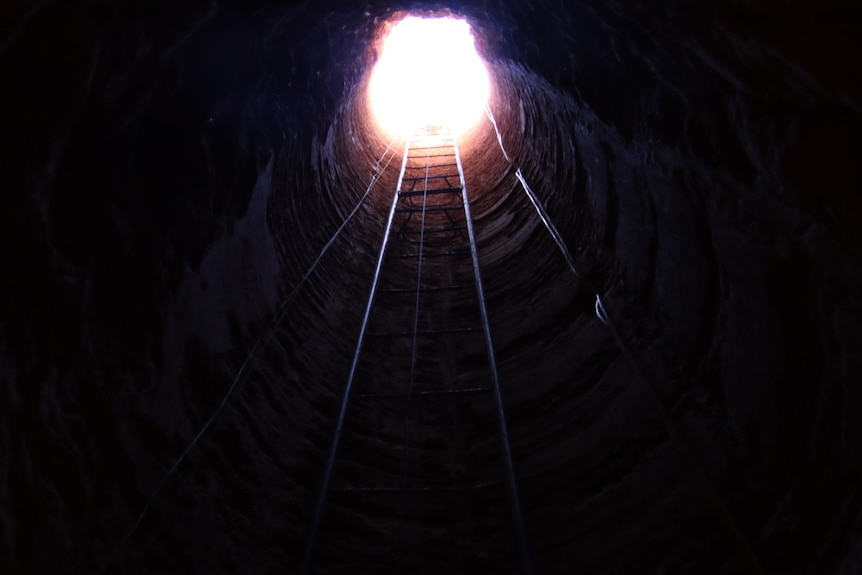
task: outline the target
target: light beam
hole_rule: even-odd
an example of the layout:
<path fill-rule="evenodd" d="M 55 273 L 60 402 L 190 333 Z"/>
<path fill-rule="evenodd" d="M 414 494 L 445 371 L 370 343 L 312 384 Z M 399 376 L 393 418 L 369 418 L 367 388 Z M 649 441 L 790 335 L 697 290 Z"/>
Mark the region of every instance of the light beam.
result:
<path fill-rule="evenodd" d="M 369 97 L 371 112 L 378 126 L 390 136 L 408 137 L 427 128 L 451 131 L 457 137 L 475 125 L 482 116 L 490 91 L 487 69 L 476 51 L 469 24 L 465 21 L 452 18 L 430 18 L 408 17 L 396 23 L 384 41 L 382 53 L 372 73 L 369 84 Z"/>

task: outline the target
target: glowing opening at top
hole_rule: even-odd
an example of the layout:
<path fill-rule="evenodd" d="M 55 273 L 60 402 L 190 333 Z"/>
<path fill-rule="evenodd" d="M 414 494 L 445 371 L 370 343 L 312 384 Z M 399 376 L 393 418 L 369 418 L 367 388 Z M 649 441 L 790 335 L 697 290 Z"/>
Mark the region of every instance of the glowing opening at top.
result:
<path fill-rule="evenodd" d="M 384 41 L 382 53 L 372 73 L 369 85 L 369 98 L 372 113 L 379 127 L 392 136 L 406 137 L 428 128 L 448 130 L 458 137 L 472 127 L 481 117 L 489 95 L 489 79 L 487 69 L 476 51 L 469 24 L 465 21 L 451 18 L 431 18 L 407 17 L 396 24 Z"/>

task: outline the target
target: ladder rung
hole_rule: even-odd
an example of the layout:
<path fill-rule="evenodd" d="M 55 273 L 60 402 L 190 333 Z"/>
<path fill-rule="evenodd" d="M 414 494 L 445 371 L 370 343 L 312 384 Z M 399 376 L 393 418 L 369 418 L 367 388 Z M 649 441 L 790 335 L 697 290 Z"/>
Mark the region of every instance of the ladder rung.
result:
<path fill-rule="evenodd" d="M 463 206 L 459 205 L 455 205 L 453 206 L 426 206 L 425 208 L 421 207 L 401 208 L 397 208 L 395 211 L 398 213 L 421 213 L 423 210 L 427 212 L 441 212 L 454 210 L 459 209 L 463 210 Z"/>
<path fill-rule="evenodd" d="M 454 145 L 449 144 L 449 145 L 429 146 L 425 146 L 419 145 L 412 149 L 415 149 L 429 150 L 440 149 L 454 149 Z M 425 156 L 421 156 L 419 157 L 423 157 Z"/>
<path fill-rule="evenodd" d="M 462 250 L 457 251 L 437 252 L 423 252 L 421 255 L 424 258 L 445 257 L 468 256 L 472 254 L 468 251 Z M 420 254 L 414 252 L 414 253 L 403 254 L 390 257 L 398 259 L 414 259 L 418 258 Z"/>
<path fill-rule="evenodd" d="M 437 233 L 441 233 L 451 231 L 463 230 L 466 229 L 465 226 L 448 226 L 446 227 L 425 229 L 424 234 Z M 408 234 L 417 235 L 423 232 L 422 230 L 398 230 L 397 233 L 404 234 Z"/>
<path fill-rule="evenodd" d="M 408 156 L 408 160 L 422 160 L 427 161 L 431 159 L 441 159 L 453 157 L 456 155 L 451 152 L 443 152 L 441 153 L 415 155 Z M 417 169 L 424 168 L 424 166 L 419 166 L 415 165 L 413 166 L 407 166 L 406 169 Z"/>
<path fill-rule="evenodd" d="M 411 190 L 407 191 L 403 190 L 399 192 L 399 196 L 401 197 L 420 196 L 426 193 L 429 195 L 452 194 L 461 194 L 461 187 L 450 187 L 448 188 L 441 188 L 425 190 Z"/>
<path fill-rule="evenodd" d="M 423 292 L 454 291 L 466 289 L 475 289 L 475 286 L 470 284 L 453 284 L 455 285 L 439 286 L 422 286 L 419 291 Z M 377 292 L 384 293 L 416 293 L 417 289 L 415 288 L 379 288 Z"/>
<path fill-rule="evenodd" d="M 424 389 L 413 390 L 410 395 L 413 396 L 440 396 L 489 392 L 493 390 L 488 387 L 474 387 L 472 388 L 450 389 L 440 390 Z M 359 394 L 359 398 L 374 399 L 399 398 L 407 397 L 408 393 L 404 391 L 392 392 L 370 393 Z"/>
<path fill-rule="evenodd" d="M 368 332 L 367 337 L 404 337 L 416 335 L 439 335 L 459 333 L 471 333 L 483 331 L 477 328 L 449 328 L 451 329 L 435 330 L 420 330 L 415 332 L 411 331 L 391 332 L 369 333 Z"/>
<path fill-rule="evenodd" d="M 501 480 L 494 480 L 472 485 L 460 486 L 421 486 L 399 487 L 332 487 L 333 491 L 345 493 L 390 493 L 395 492 L 399 493 L 404 492 L 426 492 L 449 491 L 469 491 L 483 489 L 501 484 Z"/>
<path fill-rule="evenodd" d="M 401 179 L 404 181 L 412 181 L 419 182 L 429 180 L 433 180 L 446 179 L 453 178 L 451 179 L 459 178 L 459 174 L 455 173 L 456 174 L 449 174 L 429 176 L 405 177 Z"/>
<path fill-rule="evenodd" d="M 451 160 L 455 159 L 454 154 L 446 153 L 433 154 L 433 155 L 417 157 L 411 156 L 408 160 L 414 160 L 413 165 L 409 165 L 405 166 L 405 172 L 412 171 L 425 170 L 429 168 L 435 168 L 457 166 L 457 163 L 453 163 Z"/>
<path fill-rule="evenodd" d="M 408 170 L 423 170 L 444 167 L 457 167 L 457 163 L 443 163 L 439 164 L 427 164 L 423 166 L 406 166 L 405 169 Z M 435 156 L 431 156 L 431 158 L 446 157 L 445 155 L 437 155 Z"/>

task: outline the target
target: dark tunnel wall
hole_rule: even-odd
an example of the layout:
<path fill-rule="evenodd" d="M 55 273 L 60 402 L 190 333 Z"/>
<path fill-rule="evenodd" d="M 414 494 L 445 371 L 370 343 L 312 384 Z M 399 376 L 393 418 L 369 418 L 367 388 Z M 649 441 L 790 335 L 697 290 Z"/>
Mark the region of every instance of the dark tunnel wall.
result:
<path fill-rule="evenodd" d="M 492 104 L 507 150 L 554 218 L 584 281 L 575 279 L 532 210 L 485 121 L 462 143 L 530 548 L 537 573 L 741 573 L 751 571 L 674 448 L 645 390 L 593 312 L 593 285 L 653 380 L 662 403 L 765 573 L 855 573 L 860 571 L 860 350 L 859 169 L 859 9 L 834 2 L 721 4 L 666 2 L 496 2 L 447 6 L 470 20 L 495 82 Z M 398 156 L 301 291 L 290 293 L 365 190 L 387 142 L 369 130 L 362 89 L 380 24 L 400 9 L 444 10 L 443 3 L 227 3 L 50 3 L 5 7 L 0 22 L 0 72 L 7 80 L 0 115 L 3 190 L 0 337 L 0 568 L 5 573 L 87 572 L 240 573 L 294 572 L 298 566 L 395 179 Z M 443 538 L 429 530 L 413 572 L 517 572 L 506 507 L 491 496 L 485 514 L 464 512 Z M 360 513 L 336 497 L 331 502 L 318 553 L 319 573 L 372 573 L 390 569 L 398 516 L 384 506 Z M 397 446 L 375 442 L 372 431 L 387 432 L 393 414 L 357 404 L 357 446 L 373 444 L 382 457 Z M 244 374 L 222 413 L 166 482 L 161 479 L 218 406 L 238 374 Z M 493 452 L 492 429 L 477 418 L 476 460 Z M 375 476 L 378 462 L 349 461 L 359 475 Z M 124 538 L 156 489 L 152 505 L 128 539 Z"/>

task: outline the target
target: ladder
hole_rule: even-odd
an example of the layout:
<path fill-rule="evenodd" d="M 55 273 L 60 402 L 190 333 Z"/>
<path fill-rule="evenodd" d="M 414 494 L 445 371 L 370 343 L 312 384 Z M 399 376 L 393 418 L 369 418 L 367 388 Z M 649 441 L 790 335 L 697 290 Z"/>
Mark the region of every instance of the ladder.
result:
<path fill-rule="evenodd" d="M 470 571 L 489 568 L 480 557 L 497 554 L 506 567 L 520 564 L 520 574 L 530 574 L 531 568 L 487 310 L 470 207 L 457 141 L 449 132 L 429 126 L 406 140 L 401 168 L 341 404 L 317 502 L 314 509 L 301 568 L 303 575 L 314 573 L 313 564 L 332 556 L 338 544 L 330 533 L 353 533 L 366 537 L 367 557 L 352 558 L 354 572 L 420 573 L 439 561 Z M 451 550 L 451 557 L 428 557 L 427 546 Z M 513 525 L 507 535 L 503 529 L 479 535 L 483 525 Z M 393 564 L 384 568 L 366 563 L 382 556 L 390 556 Z M 326 553 L 317 550 L 320 539 L 334 546 Z M 515 550 L 517 557 L 508 557 L 500 549 Z M 459 541 L 471 541 L 471 548 L 458 547 Z M 390 549 L 381 549 L 388 537 Z M 376 461 L 372 471 L 366 461 Z"/>

